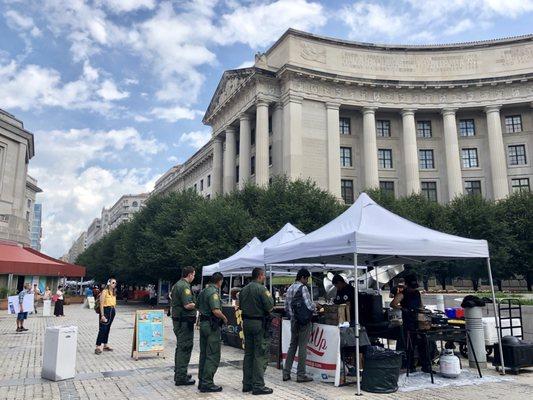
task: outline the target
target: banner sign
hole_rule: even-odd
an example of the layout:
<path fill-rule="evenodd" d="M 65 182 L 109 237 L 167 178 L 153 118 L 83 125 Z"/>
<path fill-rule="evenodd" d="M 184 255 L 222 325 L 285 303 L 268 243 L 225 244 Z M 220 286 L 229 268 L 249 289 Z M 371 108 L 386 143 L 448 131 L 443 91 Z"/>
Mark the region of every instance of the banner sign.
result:
<path fill-rule="evenodd" d="M 340 337 L 339 328 L 333 325 L 313 324 L 312 330 L 307 347 L 307 353 L 306 368 L 307 374 L 317 380 L 328 382 L 334 382 L 335 386 L 339 386 L 340 382 L 340 374 L 342 366 L 340 355 Z M 282 359 L 286 359 L 291 339 L 291 321 L 287 320 L 283 320 L 282 325 Z M 296 374 L 298 358 L 296 355 L 295 360 L 291 371 Z"/>
<path fill-rule="evenodd" d="M 164 318 L 164 310 L 137 310 L 135 319 L 133 345 L 132 348 L 132 357 L 138 358 L 138 355 L 144 353 L 162 353 L 164 349 L 164 326 L 163 322 Z"/>
<path fill-rule="evenodd" d="M 221 334 L 222 338 L 224 344 L 233 347 L 243 349 L 244 347 L 244 335 L 242 325 L 242 311 L 238 309 L 237 310 L 232 306 L 223 306 L 222 310 L 228 321 L 227 325 L 223 325 Z"/>
<path fill-rule="evenodd" d="M 14 296 L 8 296 L 8 314 L 18 314 L 20 311 L 20 307 L 18 294 Z M 34 312 L 34 294 L 26 294 L 23 299 L 23 312 Z"/>

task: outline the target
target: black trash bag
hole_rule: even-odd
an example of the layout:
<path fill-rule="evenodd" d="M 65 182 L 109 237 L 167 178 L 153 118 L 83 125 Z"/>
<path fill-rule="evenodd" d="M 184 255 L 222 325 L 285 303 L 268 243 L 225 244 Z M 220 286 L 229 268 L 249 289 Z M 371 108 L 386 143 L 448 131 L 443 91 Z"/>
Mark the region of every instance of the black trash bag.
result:
<path fill-rule="evenodd" d="M 367 346 L 364 355 L 364 366 L 361 385 L 362 390 L 373 393 L 392 393 L 397 391 L 403 352 L 395 351 L 375 346 Z"/>
<path fill-rule="evenodd" d="M 465 296 L 462 303 L 461 302 L 461 307 L 466 308 L 480 307 L 484 307 L 486 302 L 482 299 L 476 296 L 470 295 L 466 295 L 468 296 Z"/>

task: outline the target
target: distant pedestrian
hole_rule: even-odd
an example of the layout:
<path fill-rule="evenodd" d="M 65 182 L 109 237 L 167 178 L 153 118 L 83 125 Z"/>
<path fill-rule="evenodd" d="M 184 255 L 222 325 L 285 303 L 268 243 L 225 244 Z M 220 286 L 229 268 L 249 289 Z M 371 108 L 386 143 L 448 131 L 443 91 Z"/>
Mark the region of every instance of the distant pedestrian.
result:
<path fill-rule="evenodd" d="M 43 300 L 51 300 L 52 296 L 52 293 L 49 287 L 46 287 L 45 291 L 43 295 Z"/>
<path fill-rule="evenodd" d="M 42 294 L 36 283 L 35 285 L 34 283 L 32 292 L 34 295 L 34 313 L 37 314 L 37 310 L 38 302 L 41 298 L 42 296 Z"/>
<path fill-rule="evenodd" d="M 259 268 L 254 268 L 252 272 L 252 281 L 242 289 L 239 295 L 239 305 L 242 311 L 243 328 L 245 343 L 245 350 L 243 368 L 243 392 L 252 392 L 253 395 L 262 395 L 271 394 L 273 390 L 265 386 L 264 379 L 264 373 L 266 369 L 269 358 L 269 332 L 271 320 L 271 312 L 274 306 L 274 301 L 270 293 L 264 285 L 265 277 L 265 273 L 263 269 Z"/>
<path fill-rule="evenodd" d="M 214 384 L 213 378 L 219 366 L 221 353 L 221 328 L 223 324 L 227 324 L 227 317 L 223 314 L 221 304 L 219 292 L 223 281 L 223 275 L 217 271 L 212 276 L 208 285 L 200 294 L 198 298 L 198 309 L 200 313 L 200 349 L 199 370 L 198 375 L 200 392 L 218 392 L 222 391 L 222 387 Z"/>
<path fill-rule="evenodd" d="M 194 385 L 195 381 L 187 372 L 193 346 L 194 332 L 194 327 L 196 320 L 196 299 L 194 294 L 192 293 L 190 284 L 194 281 L 195 275 L 195 267 L 187 266 L 182 268 L 182 278 L 173 286 L 171 294 L 171 312 L 173 323 L 173 329 L 177 340 L 175 354 L 174 380 L 176 386 L 189 385 Z"/>
<path fill-rule="evenodd" d="M 28 310 L 24 309 L 23 303 L 25 295 L 31 294 L 31 287 L 29 283 L 25 283 L 23 290 L 20 291 L 18 295 L 19 307 L 19 311 L 17 315 L 17 327 L 16 332 L 22 332 L 29 330 L 23 326 L 25 318 L 27 320 Z"/>
<path fill-rule="evenodd" d="M 104 351 L 114 351 L 108 344 L 108 341 L 111 325 L 114 319 L 116 311 L 115 309 L 116 305 L 116 279 L 110 278 L 107 282 L 105 289 L 101 292 L 99 300 L 100 317 L 99 324 L 99 330 L 96 342 L 95 354 L 99 355 Z"/>
<path fill-rule="evenodd" d="M 291 321 L 291 339 L 283 372 L 283 381 L 291 380 L 291 371 L 297 348 L 298 350 L 297 382 L 301 383 L 313 381 L 314 380 L 306 375 L 307 344 L 312 331 L 312 323 L 311 319 L 312 315 L 316 310 L 316 306 L 312 301 L 307 285 L 310 274 L 307 269 L 303 268 L 298 271 L 295 282 L 289 288 L 286 295 L 285 304 L 285 310 Z"/>
<path fill-rule="evenodd" d="M 62 317 L 64 316 L 64 312 L 63 308 L 64 304 L 64 297 L 63 286 L 59 285 L 55 295 L 54 315 L 57 317 Z"/>

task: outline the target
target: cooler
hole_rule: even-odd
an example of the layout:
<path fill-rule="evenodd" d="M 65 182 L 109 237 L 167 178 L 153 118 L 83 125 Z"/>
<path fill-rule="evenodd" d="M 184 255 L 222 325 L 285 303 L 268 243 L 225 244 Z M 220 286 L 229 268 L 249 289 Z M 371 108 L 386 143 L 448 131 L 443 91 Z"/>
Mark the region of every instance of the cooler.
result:
<path fill-rule="evenodd" d="M 77 326 L 53 326 L 46 328 L 44 341 L 43 356 L 42 378 L 57 381 L 75 377 L 75 371 L 77 344 Z"/>

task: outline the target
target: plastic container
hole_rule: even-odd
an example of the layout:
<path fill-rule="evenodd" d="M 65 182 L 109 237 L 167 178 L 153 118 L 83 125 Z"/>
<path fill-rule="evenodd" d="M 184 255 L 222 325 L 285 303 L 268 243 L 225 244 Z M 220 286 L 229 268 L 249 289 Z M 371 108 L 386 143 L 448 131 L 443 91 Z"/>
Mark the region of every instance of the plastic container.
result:
<path fill-rule="evenodd" d="M 364 369 L 362 374 L 361 389 L 367 392 L 376 393 L 392 393 L 398 391 L 398 382 L 402 360 L 403 353 L 375 346 L 367 346 L 365 351 L 364 362 Z"/>
<path fill-rule="evenodd" d="M 42 378 L 55 381 L 74 378 L 75 374 L 77 342 L 77 326 L 53 326 L 46 328 L 44 342 L 43 355 Z"/>
<path fill-rule="evenodd" d="M 445 312 L 446 316 L 450 319 L 455 319 L 456 317 L 456 309 L 454 308 L 445 308 Z"/>
<path fill-rule="evenodd" d="M 465 314 L 464 313 L 464 309 L 461 307 L 455 307 L 455 318 L 461 319 L 459 318 L 464 318 Z"/>
<path fill-rule="evenodd" d="M 460 375 L 461 371 L 461 366 L 459 357 L 456 356 L 451 349 L 444 349 L 440 357 L 440 373 L 443 377 L 448 378 L 456 378 Z"/>

